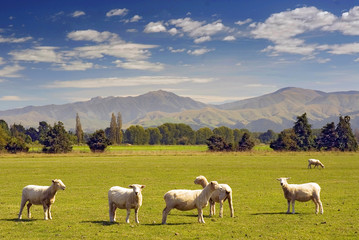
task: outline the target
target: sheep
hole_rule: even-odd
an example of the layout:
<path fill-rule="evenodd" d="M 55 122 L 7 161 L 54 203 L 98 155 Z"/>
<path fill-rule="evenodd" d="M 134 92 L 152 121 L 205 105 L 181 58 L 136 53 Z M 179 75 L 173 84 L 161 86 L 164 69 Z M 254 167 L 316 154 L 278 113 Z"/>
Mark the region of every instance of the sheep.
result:
<path fill-rule="evenodd" d="M 234 217 L 234 212 L 232 200 L 232 190 L 229 185 L 225 184 L 218 184 L 221 186 L 222 190 L 215 190 L 212 194 L 209 201 L 210 205 L 210 212 L 209 216 L 211 216 L 215 214 L 215 203 L 218 202 L 220 203 L 220 210 L 219 217 L 223 217 L 223 203 L 227 198 L 228 200 L 231 217 Z M 207 179 L 203 176 L 198 176 L 194 181 L 195 184 L 199 184 L 200 185 L 204 188 L 208 185 L 208 183 Z"/>
<path fill-rule="evenodd" d="M 315 159 L 308 159 L 308 168 L 311 168 L 311 165 L 314 165 L 314 168 L 320 166 L 323 168 L 325 168 L 325 167 L 319 160 Z"/>
<path fill-rule="evenodd" d="M 44 215 L 44 220 L 52 219 L 51 212 L 51 206 L 55 201 L 55 197 L 58 190 L 65 190 L 66 187 L 63 182 L 59 179 L 54 179 L 56 180 L 52 180 L 52 185 L 48 186 L 44 186 L 30 185 L 24 187 L 22 191 L 22 197 L 20 209 L 18 216 L 18 220 L 22 219 L 22 212 L 26 202 L 28 202 L 27 207 L 28 218 L 32 218 L 31 217 L 30 207 L 34 204 L 35 205 L 43 205 Z"/>
<path fill-rule="evenodd" d="M 279 178 L 276 180 L 280 181 L 284 194 L 284 196 L 287 200 L 288 204 L 288 208 L 287 213 L 290 213 L 290 202 L 292 205 L 292 214 L 295 214 L 295 210 L 294 208 L 296 199 L 297 200 L 301 202 L 306 202 L 312 199 L 316 206 L 316 212 L 315 212 L 317 215 L 320 207 L 320 211 L 322 215 L 324 213 L 322 203 L 320 199 L 320 190 L 321 190 L 320 186 L 316 183 L 294 184 L 289 184 L 288 185 L 287 180 L 291 178 Z"/>
<path fill-rule="evenodd" d="M 130 210 L 135 208 L 135 223 L 139 223 L 138 217 L 138 213 L 139 209 L 142 205 L 142 194 L 141 192 L 145 185 L 134 184 L 127 186 L 132 189 L 130 189 L 117 186 L 111 187 L 108 192 L 109 214 L 110 222 L 116 221 L 116 208 L 123 209 L 127 209 L 126 223 L 129 223 Z"/>
<path fill-rule="evenodd" d="M 203 216 L 203 208 L 208 205 L 208 202 L 211 196 L 214 191 L 221 188 L 217 181 L 211 181 L 204 189 L 200 190 L 171 190 L 167 192 L 164 196 L 164 201 L 165 199 L 166 206 L 163 211 L 162 218 L 162 224 L 166 224 L 167 216 L 173 208 L 183 211 L 191 210 L 197 208 L 198 212 L 198 223 L 205 223 Z"/>

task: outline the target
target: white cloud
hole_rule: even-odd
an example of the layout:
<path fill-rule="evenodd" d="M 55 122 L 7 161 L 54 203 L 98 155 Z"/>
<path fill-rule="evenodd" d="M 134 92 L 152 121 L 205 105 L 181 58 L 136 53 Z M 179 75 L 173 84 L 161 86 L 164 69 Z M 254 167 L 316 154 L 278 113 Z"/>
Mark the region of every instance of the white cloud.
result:
<path fill-rule="evenodd" d="M 225 36 L 227 37 L 223 38 L 223 41 L 234 41 L 237 39 L 233 36 Z"/>
<path fill-rule="evenodd" d="M 3 58 L 1 56 L 0 59 L 0 65 L 6 64 L 5 63 L 5 62 Z"/>
<path fill-rule="evenodd" d="M 72 71 L 82 71 L 93 68 L 93 63 L 86 62 L 86 63 L 79 61 L 72 61 L 74 62 L 69 62 L 60 64 L 59 66 L 59 70 Z"/>
<path fill-rule="evenodd" d="M 28 37 L 18 38 L 10 37 L 8 38 L 0 36 L 0 43 L 20 43 L 28 41 L 32 39 L 32 37 Z"/>
<path fill-rule="evenodd" d="M 153 63 L 146 61 L 132 61 L 124 62 L 120 60 L 117 60 L 113 63 L 115 63 L 117 67 L 128 69 L 139 70 L 158 71 L 160 71 L 164 69 L 164 65 L 160 63 Z"/>
<path fill-rule="evenodd" d="M 63 62 L 62 55 L 54 51 L 58 48 L 54 47 L 46 46 L 40 46 L 32 49 L 30 49 L 15 51 L 10 52 L 9 55 L 12 55 L 14 60 L 20 61 L 39 62 L 46 62 L 59 63 Z"/>
<path fill-rule="evenodd" d="M 192 50 L 188 50 L 187 52 L 189 55 L 193 55 L 197 56 L 202 55 L 209 52 L 213 51 L 213 49 L 201 48 L 203 49 L 197 49 L 193 51 Z"/>
<path fill-rule="evenodd" d="M 162 21 L 158 21 L 160 22 L 151 22 L 147 24 L 144 30 L 145 33 L 153 33 L 162 32 L 166 32 L 166 27 L 164 26 Z"/>
<path fill-rule="evenodd" d="M 175 49 L 172 47 L 167 48 L 173 53 L 178 53 L 186 51 L 186 49 L 182 48 L 184 49 Z"/>
<path fill-rule="evenodd" d="M 127 14 L 129 10 L 125 8 L 121 9 L 113 9 L 106 13 L 107 18 L 108 17 L 117 16 L 123 16 L 127 15 Z"/>
<path fill-rule="evenodd" d="M 317 62 L 323 64 L 328 62 L 332 60 L 329 58 L 319 58 L 318 60 L 317 58 Z"/>
<path fill-rule="evenodd" d="M 79 17 L 87 14 L 84 13 L 86 12 L 81 11 L 74 11 L 76 12 L 72 13 L 72 17 L 77 18 L 75 17 Z"/>
<path fill-rule="evenodd" d="M 4 68 L 0 69 L 0 77 L 11 78 L 15 78 L 22 77 L 22 75 L 18 73 L 20 71 L 25 69 L 25 68 L 16 64 L 17 65 L 9 66 L 5 66 Z"/>
<path fill-rule="evenodd" d="M 118 35 L 117 34 L 106 31 L 102 32 L 99 32 L 95 30 L 87 29 L 89 30 L 82 30 L 70 32 L 67 36 L 69 39 L 77 41 L 87 41 L 102 42 L 111 40 L 112 41 L 120 41 L 120 39 Z"/>
<path fill-rule="evenodd" d="M 134 15 L 130 20 L 130 22 L 137 22 L 142 19 L 142 17 L 138 15 Z"/>
<path fill-rule="evenodd" d="M 171 28 L 168 32 L 172 35 L 176 35 L 178 32 L 179 31 L 175 28 Z"/>
<path fill-rule="evenodd" d="M 194 43 L 198 43 L 196 44 L 206 42 L 211 40 L 211 37 L 209 36 L 204 36 L 199 38 L 198 38 L 194 40 Z"/>
<path fill-rule="evenodd" d="M 263 23 L 258 23 L 252 26 L 255 28 L 251 31 L 252 36 L 257 39 L 261 38 L 270 40 L 276 45 L 272 46 L 268 46 L 265 50 L 275 55 L 282 52 L 287 53 L 292 53 L 296 54 L 309 55 L 313 54 L 317 46 L 316 44 L 307 45 L 303 40 L 298 38 L 298 35 L 311 31 L 317 30 L 332 24 L 337 18 L 332 14 L 328 12 L 319 10 L 314 7 L 304 7 L 273 14 Z"/>
<path fill-rule="evenodd" d="M 247 18 L 247 19 L 243 21 L 238 21 L 234 23 L 241 26 L 242 25 L 244 25 L 253 21 L 252 20 L 251 18 Z"/>
<path fill-rule="evenodd" d="M 186 17 L 188 18 L 177 19 L 173 19 L 169 21 L 169 24 L 174 25 L 189 36 L 193 38 L 199 38 L 205 36 L 212 36 L 221 32 L 226 32 L 230 31 L 230 28 L 222 24 L 221 20 L 218 20 L 212 23 L 208 23 L 207 25 L 205 21 L 195 21 L 190 18 Z"/>
<path fill-rule="evenodd" d="M 48 88 L 97 88 L 120 87 L 136 86 L 153 85 L 171 85 L 183 83 L 192 83 L 205 84 L 214 80 L 211 78 L 192 78 L 188 77 L 168 76 L 138 76 L 140 77 L 124 78 L 106 78 L 86 79 L 70 81 L 56 81 L 43 87 Z"/>
<path fill-rule="evenodd" d="M 355 6 L 347 12 L 342 13 L 342 14 L 341 18 L 336 20 L 332 25 L 325 26 L 324 25 L 323 30 L 330 31 L 339 31 L 346 35 L 359 35 L 359 6 Z"/>
<path fill-rule="evenodd" d="M 350 44 L 345 44 L 337 45 L 339 44 L 333 45 L 325 45 L 321 46 L 323 50 L 328 50 L 329 53 L 337 55 L 346 54 L 354 54 L 359 53 L 359 43 L 348 43 Z"/>
<path fill-rule="evenodd" d="M 139 31 L 136 29 L 127 29 L 126 32 L 135 33 Z"/>

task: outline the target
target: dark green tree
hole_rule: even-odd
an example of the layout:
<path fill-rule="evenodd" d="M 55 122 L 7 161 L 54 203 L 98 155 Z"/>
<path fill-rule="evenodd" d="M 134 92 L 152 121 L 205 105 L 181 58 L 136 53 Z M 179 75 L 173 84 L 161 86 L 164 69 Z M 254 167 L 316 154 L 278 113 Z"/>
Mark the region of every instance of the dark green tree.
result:
<path fill-rule="evenodd" d="M 10 135 L 10 131 L 8 125 L 6 121 L 2 119 L 0 119 L 0 128 L 1 126 L 3 130 L 9 135 Z"/>
<path fill-rule="evenodd" d="M 52 128 L 50 125 L 50 128 L 46 135 L 44 143 L 43 152 L 50 153 L 66 153 L 72 151 L 72 149 L 71 140 L 69 135 L 66 131 L 62 122 L 59 121 L 57 124 L 56 122 Z"/>
<path fill-rule="evenodd" d="M 175 124 L 169 123 L 165 123 L 158 127 L 162 136 L 161 143 L 161 144 L 168 145 L 176 145 L 176 141 L 175 136 L 179 134 L 177 134 L 177 128 L 176 130 Z"/>
<path fill-rule="evenodd" d="M 233 130 L 225 126 L 223 126 L 213 129 L 213 134 L 216 135 L 221 136 L 225 141 L 225 142 L 229 144 L 230 142 L 233 146 L 234 142 L 234 139 Z"/>
<path fill-rule="evenodd" d="M 156 145 L 160 144 L 162 137 L 162 136 L 159 129 L 157 128 L 148 128 L 144 131 L 146 131 L 149 137 L 149 144 L 152 145 Z"/>
<path fill-rule="evenodd" d="M 76 130 L 76 134 L 75 132 L 77 139 L 77 144 L 79 144 L 83 143 L 84 139 L 84 132 L 83 132 L 81 123 L 80 118 L 78 112 L 76 115 L 76 124 L 75 128 Z"/>
<path fill-rule="evenodd" d="M 322 128 L 319 136 L 316 140 L 316 146 L 318 150 L 327 150 L 329 151 L 335 149 L 338 136 L 336 131 L 336 127 L 334 122 L 330 122 L 332 123 L 329 123 Z"/>
<path fill-rule="evenodd" d="M 104 130 L 97 130 L 96 132 L 91 135 L 87 142 L 87 144 L 92 152 L 104 152 L 107 147 L 107 146 L 111 144 L 110 140 L 107 138 L 106 138 Z"/>
<path fill-rule="evenodd" d="M 5 147 L 6 150 L 11 153 L 26 152 L 30 151 L 29 150 L 29 147 L 27 147 L 25 141 L 21 138 L 11 137 L 8 141 Z"/>
<path fill-rule="evenodd" d="M 47 122 L 43 121 L 42 121 L 40 122 L 39 123 L 38 131 L 39 135 L 39 142 L 42 144 L 44 144 L 46 136 L 47 136 L 47 134 L 51 127 Z"/>
<path fill-rule="evenodd" d="M 231 143 L 227 143 L 223 137 L 222 136 L 214 135 L 207 140 L 207 142 L 208 150 L 211 151 L 233 151 L 233 146 Z"/>
<path fill-rule="evenodd" d="M 311 126 L 308 122 L 308 121 L 307 117 L 305 112 L 302 116 L 297 116 L 297 120 L 294 125 L 293 129 L 295 133 L 296 137 L 297 145 L 300 151 L 301 150 L 306 151 L 311 150 L 314 146 L 314 138 L 312 134 Z"/>
<path fill-rule="evenodd" d="M 27 129 L 26 130 L 25 134 L 31 138 L 32 142 L 38 141 L 39 139 L 39 132 L 33 127 L 31 127 Z"/>
<path fill-rule="evenodd" d="M 196 144 L 201 145 L 206 144 L 208 139 L 213 135 L 213 133 L 211 129 L 207 127 L 205 127 L 198 129 L 196 132 Z"/>
<path fill-rule="evenodd" d="M 248 151 L 252 150 L 252 149 L 255 145 L 255 143 L 251 138 L 250 134 L 246 133 L 244 133 L 241 140 L 239 141 L 237 149 L 239 150 L 237 151 Z"/>
<path fill-rule="evenodd" d="M 10 138 L 9 133 L 9 131 L 4 130 L 2 125 L 0 125 L 0 152 L 6 149 L 5 148 L 5 147 L 7 143 Z"/>
<path fill-rule="evenodd" d="M 147 132 L 145 131 L 143 127 L 138 125 L 134 126 L 132 124 L 125 132 L 127 143 L 131 144 L 140 145 L 148 144 L 149 140 L 149 136 Z"/>
<path fill-rule="evenodd" d="M 350 119 L 349 115 L 344 117 L 340 116 L 338 125 L 337 126 L 336 131 L 338 136 L 335 147 L 341 151 L 355 151 L 358 149 L 358 145 L 351 128 L 350 123 Z"/>
<path fill-rule="evenodd" d="M 277 135 L 273 130 L 268 130 L 267 132 L 261 133 L 258 137 L 261 142 L 267 144 L 276 139 Z"/>
<path fill-rule="evenodd" d="M 286 129 L 279 133 L 278 138 L 270 143 L 270 147 L 275 150 L 278 151 L 298 151 L 299 149 L 298 145 L 297 144 L 297 140 L 296 135 L 293 129 Z"/>

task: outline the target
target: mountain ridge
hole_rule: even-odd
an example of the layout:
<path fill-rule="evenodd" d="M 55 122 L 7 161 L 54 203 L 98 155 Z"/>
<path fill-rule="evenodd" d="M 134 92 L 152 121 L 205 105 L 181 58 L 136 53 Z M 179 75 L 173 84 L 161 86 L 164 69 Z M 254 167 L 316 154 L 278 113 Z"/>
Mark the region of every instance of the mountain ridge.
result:
<path fill-rule="evenodd" d="M 248 99 L 216 105 L 203 103 L 187 97 L 182 97 L 170 92 L 161 90 L 149 92 L 138 96 L 122 97 L 95 97 L 87 101 L 70 103 L 59 105 L 29 106 L 21 108 L 0 111 L 0 119 L 4 119 L 9 125 L 14 123 L 21 124 L 25 127 L 38 127 L 39 121 L 45 121 L 51 124 L 58 121 L 62 121 L 67 129 L 74 129 L 76 112 L 79 114 L 84 131 L 90 132 L 99 129 L 103 129 L 109 126 L 112 113 L 121 112 L 124 128 L 137 124 L 146 127 L 155 127 L 167 122 L 180 123 L 185 123 L 196 129 L 203 127 L 215 128 L 221 126 L 227 126 L 233 128 L 246 128 L 252 131 L 264 131 L 271 129 L 278 132 L 286 128 L 292 127 L 298 116 L 306 112 L 310 123 L 315 128 L 320 128 L 329 122 L 336 121 L 340 115 L 350 115 L 352 119 L 352 129 L 359 128 L 359 91 L 336 92 L 328 93 L 316 90 L 291 87 L 286 87 L 271 93 Z"/>

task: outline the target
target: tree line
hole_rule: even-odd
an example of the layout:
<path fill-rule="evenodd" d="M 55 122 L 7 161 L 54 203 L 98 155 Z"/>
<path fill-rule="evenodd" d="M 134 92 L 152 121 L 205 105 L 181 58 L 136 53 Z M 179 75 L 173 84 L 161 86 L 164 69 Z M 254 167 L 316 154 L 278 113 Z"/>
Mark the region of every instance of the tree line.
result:
<path fill-rule="evenodd" d="M 29 149 L 27 144 L 36 143 L 43 145 L 42 151 L 48 153 L 70 152 L 74 144 L 87 144 L 92 151 L 103 151 L 110 145 L 130 144 L 137 145 L 200 145 L 207 144 L 209 151 L 246 151 L 250 150 L 257 144 L 262 143 L 269 144 L 271 148 L 277 151 L 301 151 L 324 150 L 357 151 L 358 144 L 350 126 L 350 116 L 339 116 L 339 124 L 329 123 L 321 129 L 312 130 L 305 113 L 301 116 L 297 116 L 297 120 L 294 124 L 293 128 L 283 130 L 278 134 L 271 130 L 265 132 L 259 133 L 250 132 L 246 129 L 232 129 L 226 126 L 222 126 L 212 129 L 204 127 L 194 131 L 189 125 L 181 123 L 166 123 L 156 127 L 145 128 L 139 125 L 132 125 L 126 129 L 122 129 L 122 118 L 121 113 L 117 113 L 117 117 L 113 112 L 112 114 L 109 128 L 97 130 L 93 133 L 85 133 L 82 129 L 80 118 L 78 114 L 76 116 L 75 132 L 66 131 L 62 122 L 57 122 L 53 126 L 41 120 L 37 129 L 32 127 L 26 129 L 20 124 L 14 124 L 9 127 L 5 120 L 0 120 L 0 151 L 6 151 L 14 153 L 19 152 L 27 152 Z"/>

